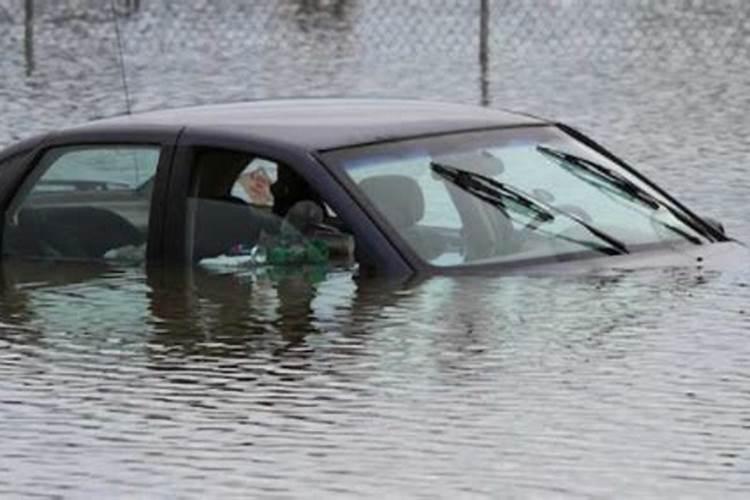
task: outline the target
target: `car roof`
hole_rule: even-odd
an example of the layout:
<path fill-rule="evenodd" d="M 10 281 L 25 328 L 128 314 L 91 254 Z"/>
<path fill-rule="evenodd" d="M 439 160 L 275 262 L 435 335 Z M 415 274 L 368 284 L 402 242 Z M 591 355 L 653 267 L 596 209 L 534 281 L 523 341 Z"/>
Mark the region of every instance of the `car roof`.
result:
<path fill-rule="evenodd" d="M 186 128 L 203 134 L 239 136 L 254 140 L 263 140 L 309 150 L 325 150 L 410 137 L 489 128 L 547 124 L 543 120 L 523 114 L 500 110 L 460 104 L 414 100 L 330 98 L 299 98 L 295 99 L 266 100 L 153 111 L 100 120 L 72 129 L 76 131 L 127 130 L 134 131 L 156 127 Z"/>

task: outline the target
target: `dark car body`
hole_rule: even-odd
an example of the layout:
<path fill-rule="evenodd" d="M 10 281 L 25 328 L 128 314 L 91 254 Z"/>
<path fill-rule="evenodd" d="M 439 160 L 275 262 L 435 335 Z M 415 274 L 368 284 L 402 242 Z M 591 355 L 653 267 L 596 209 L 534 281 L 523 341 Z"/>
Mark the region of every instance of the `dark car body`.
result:
<path fill-rule="evenodd" d="M 12 208 L 16 192 L 35 175 L 34 170 L 45 153 L 56 148 L 86 145 L 151 145 L 159 147 L 161 152 L 155 174 L 141 189 L 126 194 L 107 189 L 82 189 L 74 199 L 96 207 L 99 199 L 118 204 L 123 211 L 147 211 L 147 259 L 149 263 L 187 264 L 191 261 L 188 246 L 189 229 L 186 224 L 191 177 L 190 168 L 197 150 L 206 147 L 245 152 L 289 165 L 314 188 L 341 220 L 356 240 L 360 267 L 383 275 L 440 274 L 498 271 L 507 272 L 526 272 L 536 269 L 585 269 L 604 266 L 639 266 L 647 263 L 680 265 L 708 259 L 719 254 L 722 261 L 740 246 L 729 239 L 716 225 L 704 221 L 623 162 L 590 139 L 568 126 L 510 112 L 462 105 L 417 101 L 366 99 L 291 99 L 210 106 L 151 112 L 102 120 L 29 139 L 0 152 L 0 203 L 6 212 Z M 710 245 L 702 244 L 680 249 L 662 248 L 625 255 L 578 259 L 543 258 L 521 263 L 479 263 L 473 266 L 437 267 L 425 262 L 400 236 L 340 168 L 325 159 L 327 154 L 341 149 L 393 143 L 407 139 L 438 137 L 448 134 L 529 128 L 553 127 L 626 169 L 680 209 Z M 66 197 L 50 193 L 44 200 L 50 206 L 65 206 Z"/>

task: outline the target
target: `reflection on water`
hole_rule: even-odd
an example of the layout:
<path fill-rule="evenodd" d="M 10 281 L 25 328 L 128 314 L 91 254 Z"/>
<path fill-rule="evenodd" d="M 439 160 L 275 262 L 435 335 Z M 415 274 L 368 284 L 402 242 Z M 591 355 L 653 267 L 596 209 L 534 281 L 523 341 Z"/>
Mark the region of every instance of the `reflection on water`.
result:
<path fill-rule="evenodd" d="M 554 493 L 611 495 L 626 489 L 634 495 L 702 494 L 750 488 L 750 462 L 746 450 L 750 420 L 748 383 L 750 274 L 722 273 L 693 268 L 601 273 L 576 277 L 440 278 L 418 283 L 360 282 L 345 272 L 224 274 L 197 269 L 189 272 L 68 265 L 46 266 L 14 262 L 3 266 L 0 341 L 0 434 L 3 438 L 1 495 L 66 492 L 71 495 L 232 496 L 287 494 L 437 496 Z"/>
<path fill-rule="evenodd" d="M 695 267 L 566 277 L 444 278 L 412 283 L 361 282 L 344 271 L 225 273 L 198 269 L 186 272 L 93 266 L 5 262 L 0 279 L 0 496 L 133 497 L 425 497 L 571 496 L 746 497 L 750 487 L 750 341 L 750 266 L 719 272 Z M 528 2 L 492 0 L 486 91 L 491 105 L 520 109 L 572 122 L 610 146 L 693 207 L 724 222 L 731 234 L 748 240 L 750 125 L 744 105 L 750 97 L 748 4 L 730 0 L 681 6 L 668 2 L 617 1 L 604 6 L 573 0 L 532 8 Z M 115 5 L 134 7 L 118 19 L 134 110 L 282 95 L 365 94 L 480 102 L 477 6 L 460 1 L 288 0 L 275 2 L 117 1 Z M 33 75 L 25 76 L 22 2 L 0 1 L 0 143 L 125 110 L 110 8 L 97 2 L 38 2 Z"/>

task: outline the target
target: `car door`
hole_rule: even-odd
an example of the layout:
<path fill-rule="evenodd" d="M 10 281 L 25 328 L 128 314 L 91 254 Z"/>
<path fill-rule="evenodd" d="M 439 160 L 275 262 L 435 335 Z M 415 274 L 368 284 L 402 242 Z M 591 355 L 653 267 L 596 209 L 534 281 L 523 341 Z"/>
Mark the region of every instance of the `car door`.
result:
<path fill-rule="evenodd" d="M 23 162 L 4 175 L 5 185 L 2 202 L 5 208 L 2 226 L 2 255 L 7 258 L 53 260 L 102 261 L 138 263 L 161 260 L 163 242 L 164 196 L 172 162 L 177 131 L 148 131 L 143 132 L 89 129 L 85 132 L 62 134 L 42 142 Z"/>
<path fill-rule="evenodd" d="M 321 209 L 320 221 L 333 231 L 325 237 L 331 257 L 351 257 L 362 268 L 374 269 L 381 273 L 404 274 L 405 263 L 364 212 L 323 164 L 306 150 L 277 142 L 253 139 L 238 133 L 225 133 L 187 128 L 180 136 L 170 182 L 168 206 L 165 221 L 165 260 L 194 264 L 200 261 L 249 251 L 268 235 L 278 235 L 284 223 L 309 216 L 300 207 L 308 207 L 315 214 L 315 205 Z"/>

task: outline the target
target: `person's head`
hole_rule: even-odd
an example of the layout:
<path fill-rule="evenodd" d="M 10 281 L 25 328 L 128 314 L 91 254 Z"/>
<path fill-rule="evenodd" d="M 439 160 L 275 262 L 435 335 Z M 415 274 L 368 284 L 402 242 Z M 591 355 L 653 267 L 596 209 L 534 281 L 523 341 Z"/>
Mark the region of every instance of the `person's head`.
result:
<path fill-rule="evenodd" d="M 263 167 L 258 167 L 253 170 L 244 172 L 238 177 L 237 182 L 242 188 L 249 202 L 256 205 L 270 206 L 272 199 L 270 188 L 271 184 L 271 180 L 268 174 Z"/>

